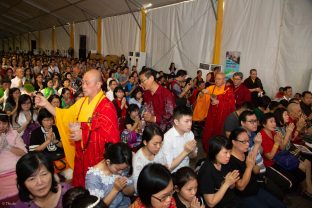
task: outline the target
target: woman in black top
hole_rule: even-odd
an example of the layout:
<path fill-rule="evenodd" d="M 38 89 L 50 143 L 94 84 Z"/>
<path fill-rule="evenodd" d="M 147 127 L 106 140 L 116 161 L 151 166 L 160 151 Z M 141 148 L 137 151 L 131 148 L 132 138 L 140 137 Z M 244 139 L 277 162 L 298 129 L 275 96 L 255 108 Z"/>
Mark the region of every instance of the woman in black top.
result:
<path fill-rule="evenodd" d="M 256 159 L 256 155 L 252 152 L 247 155 L 248 150 L 249 146 L 249 137 L 246 131 L 241 128 L 237 128 L 230 133 L 230 139 L 233 145 L 231 156 L 229 164 L 231 170 L 239 170 L 240 178 L 235 184 L 236 192 L 242 199 L 242 201 L 245 207 L 262 208 L 268 208 L 272 207 L 277 208 L 282 208 L 286 207 L 283 203 L 276 198 L 270 193 L 265 190 L 258 185 L 255 174 L 259 174 L 260 170 L 259 166 L 255 164 Z"/>
<path fill-rule="evenodd" d="M 240 199 L 237 197 L 232 189 L 235 182 L 239 180 L 239 174 L 238 170 L 230 171 L 228 164 L 230 157 L 231 143 L 226 137 L 222 136 L 215 136 L 210 139 L 209 144 L 209 150 L 207 159 L 201 167 L 198 174 L 199 193 L 203 196 L 205 202 L 209 207 L 224 208 L 239 208 L 243 207 L 240 202 Z"/>

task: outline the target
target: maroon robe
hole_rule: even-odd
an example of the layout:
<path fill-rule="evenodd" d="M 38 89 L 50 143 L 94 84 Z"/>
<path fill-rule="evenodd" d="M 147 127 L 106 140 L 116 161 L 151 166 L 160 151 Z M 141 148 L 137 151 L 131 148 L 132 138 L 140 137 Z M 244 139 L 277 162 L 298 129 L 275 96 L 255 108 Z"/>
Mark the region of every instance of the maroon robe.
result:
<path fill-rule="evenodd" d="M 234 86 L 234 92 L 236 104 L 234 105 L 236 105 L 236 109 L 240 108 L 243 104 L 247 102 L 251 102 L 251 94 L 248 88 L 242 83 L 243 84 L 240 84 L 236 89 Z"/>
<path fill-rule="evenodd" d="M 89 167 L 91 167 L 103 160 L 103 156 L 105 151 L 105 143 L 110 142 L 115 143 L 120 142 L 120 136 L 118 128 L 118 124 L 116 110 L 113 104 L 105 97 L 99 104 L 94 111 L 92 116 L 93 116 L 90 128 L 86 122 L 82 122 L 81 124 L 83 143 L 85 150 L 83 151 L 81 142 L 75 142 L 76 152 L 75 158 L 74 175 L 72 182 L 73 186 L 80 186 L 85 187 L 85 177 Z M 90 132 L 90 137 L 89 144 L 87 144 L 89 134 Z"/>
<path fill-rule="evenodd" d="M 212 136 L 219 135 L 223 135 L 223 132 L 224 122 L 226 118 L 229 114 L 235 110 L 235 103 L 234 94 L 232 89 L 228 87 L 225 87 L 224 92 L 223 94 L 217 95 L 217 99 L 219 100 L 219 104 L 215 105 L 210 104 L 210 105 L 207 117 L 205 122 L 205 126 L 203 132 L 202 141 L 203 147 L 206 153 L 208 150 L 208 146 L 209 140 Z"/>

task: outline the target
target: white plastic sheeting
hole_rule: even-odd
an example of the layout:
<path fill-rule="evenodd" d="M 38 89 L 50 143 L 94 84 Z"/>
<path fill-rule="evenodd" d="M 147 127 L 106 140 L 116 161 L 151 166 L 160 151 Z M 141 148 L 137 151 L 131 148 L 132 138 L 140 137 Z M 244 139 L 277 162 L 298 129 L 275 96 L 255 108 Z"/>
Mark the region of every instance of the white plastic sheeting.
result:
<path fill-rule="evenodd" d="M 74 24 L 74 41 L 75 57 L 78 57 L 79 53 L 80 37 L 80 35 L 86 35 L 86 51 L 87 53 L 92 50 L 96 50 L 96 42 L 97 36 L 95 31 L 94 30 L 94 29 L 97 30 L 97 24 L 96 20 L 94 20 L 87 22 L 83 22 Z"/>
<path fill-rule="evenodd" d="M 168 69 L 171 62 L 175 62 L 177 69 L 184 69 L 188 71 L 189 75 L 195 76 L 200 63 L 211 63 L 214 43 L 215 25 L 216 21 L 211 3 L 209 0 L 198 0 L 178 4 L 149 11 L 147 17 L 147 65 L 159 70 L 162 70 L 168 74 Z"/>
<path fill-rule="evenodd" d="M 55 48 L 61 50 L 63 53 L 64 49 L 66 51 L 69 49 L 70 45 L 70 29 L 68 25 L 67 25 L 63 27 L 56 27 L 55 30 Z M 65 27 L 66 31 L 64 29 Z M 68 31 L 68 35 L 67 33 Z"/>
<path fill-rule="evenodd" d="M 47 51 L 47 50 L 51 51 L 52 49 L 52 28 L 48 29 L 45 30 L 41 31 L 40 32 L 40 47 L 43 51 Z M 39 48 L 39 44 L 37 41 L 37 48 Z"/>
<path fill-rule="evenodd" d="M 103 27 L 102 36 L 103 43 L 102 46 L 102 54 L 107 55 L 119 55 L 123 54 L 127 56 L 129 51 L 139 51 L 140 43 L 140 30 L 132 14 L 125 14 L 127 15 L 116 16 L 112 17 L 104 18 L 102 22 Z M 136 12 L 134 14 L 140 24 L 141 19 L 140 13 Z"/>
<path fill-rule="evenodd" d="M 221 55 L 223 65 L 226 51 L 241 51 L 240 69 L 244 74 L 246 79 L 249 75 L 249 70 L 255 67 L 258 71 L 258 75 L 261 79 L 264 85 L 265 90 L 270 97 L 277 92 L 278 87 L 282 86 L 291 85 L 296 93 L 307 89 L 312 66 L 310 61 L 312 56 L 312 26 L 311 22 L 312 16 L 312 8 L 311 1 L 307 0 L 291 1 L 293 0 L 276 0 L 272 1 L 260 0 L 225 0 L 225 5 L 223 25 L 223 31 L 222 50 Z"/>

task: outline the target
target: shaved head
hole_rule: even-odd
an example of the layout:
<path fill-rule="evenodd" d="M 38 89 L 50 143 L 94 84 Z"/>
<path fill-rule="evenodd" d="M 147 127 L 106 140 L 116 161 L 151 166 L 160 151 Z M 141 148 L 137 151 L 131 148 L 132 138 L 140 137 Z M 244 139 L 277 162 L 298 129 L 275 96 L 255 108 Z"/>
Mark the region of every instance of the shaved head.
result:
<path fill-rule="evenodd" d="M 91 75 L 89 76 L 95 80 L 93 81 L 99 82 L 103 82 L 102 80 L 102 76 L 100 71 L 95 69 L 90 69 L 90 70 L 86 72 L 84 76 Z"/>
<path fill-rule="evenodd" d="M 290 117 L 294 119 L 298 119 L 301 115 L 302 113 L 301 109 L 300 104 L 296 103 L 291 103 L 287 106 L 287 110 L 288 112 Z"/>
<path fill-rule="evenodd" d="M 84 74 L 82 82 L 82 87 L 84 95 L 89 98 L 92 99 L 101 91 L 101 87 L 103 83 L 101 74 L 98 70 L 94 69 L 91 69 Z"/>

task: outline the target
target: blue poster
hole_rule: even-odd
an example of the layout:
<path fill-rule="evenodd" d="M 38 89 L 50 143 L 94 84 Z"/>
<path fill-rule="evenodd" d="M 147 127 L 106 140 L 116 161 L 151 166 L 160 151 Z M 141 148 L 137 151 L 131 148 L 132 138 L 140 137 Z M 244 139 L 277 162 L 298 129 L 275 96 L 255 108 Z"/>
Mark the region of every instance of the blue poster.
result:
<path fill-rule="evenodd" d="M 235 51 L 227 51 L 226 53 L 226 57 L 225 70 L 224 72 L 226 76 L 226 79 L 232 78 L 232 77 L 234 73 L 239 71 L 240 61 L 240 56 L 241 52 Z"/>

